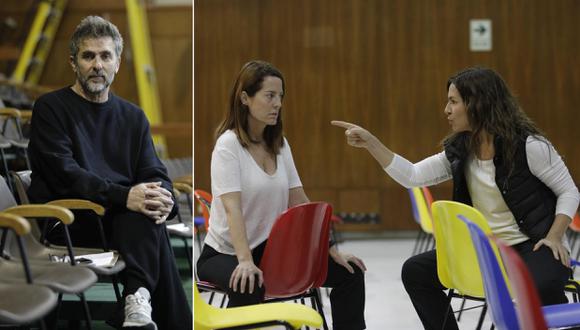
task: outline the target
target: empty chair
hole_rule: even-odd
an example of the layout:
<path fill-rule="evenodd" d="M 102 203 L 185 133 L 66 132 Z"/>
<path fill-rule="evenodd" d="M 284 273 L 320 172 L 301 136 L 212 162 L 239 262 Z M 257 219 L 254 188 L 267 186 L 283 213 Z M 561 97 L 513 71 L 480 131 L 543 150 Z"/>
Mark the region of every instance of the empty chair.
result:
<path fill-rule="evenodd" d="M 224 309 L 216 308 L 210 305 L 203 300 L 198 292 L 196 283 L 194 282 L 193 292 L 194 296 L 194 314 L 195 312 L 194 327 L 195 330 L 227 329 L 253 329 L 277 325 L 281 325 L 288 329 L 298 329 L 304 325 L 318 328 L 322 325 L 322 320 L 319 314 L 314 310 L 306 306 L 295 304 L 271 303 Z"/>
<path fill-rule="evenodd" d="M 432 197 L 427 187 L 423 188 L 428 192 L 427 196 L 422 188 L 413 188 L 407 189 L 409 193 L 412 207 L 413 217 L 420 226 L 421 229 L 416 239 L 412 255 L 414 255 L 432 249 L 434 244 L 433 239 L 433 230 L 431 210 Z M 428 203 L 426 198 L 429 197 L 430 201 Z"/>
<path fill-rule="evenodd" d="M 22 128 L 22 112 L 26 113 L 26 118 L 30 119 L 31 110 L 21 110 L 14 108 L 4 108 L 0 110 L 0 116 L 4 118 L 4 122 L 1 129 L 2 136 L 7 139 L 14 148 L 19 151 L 19 153 L 24 160 L 26 168 L 30 170 L 30 164 L 27 153 L 29 140 L 24 136 Z"/>
<path fill-rule="evenodd" d="M 460 219 L 466 223 L 474 242 L 486 287 L 486 292 L 489 296 L 488 300 L 490 305 L 495 304 L 492 308 L 492 315 L 495 324 L 499 330 L 545 330 L 549 328 L 568 328 L 580 326 L 580 304 L 562 304 L 541 306 L 539 295 L 532 278 L 524 262 L 515 250 L 500 240 L 492 237 L 492 240 L 499 249 L 504 266 L 505 265 L 515 301 L 510 296 L 507 284 L 501 271 L 499 259 L 493 248 L 492 243 L 485 234 L 466 217 L 461 216 Z"/>
<path fill-rule="evenodd" d="M 31 257 L 43 260 L 47 260 L 50 255 L 59 256 L 68 254 L 79 255 L 95 254 L 105 252 L 113 252 L 116 256 L 117 260 L 112 267 L 105 267 L 92 264 L 86 266 L 100 276 L 106 276 L 111 277 L 115 294 L 117 301 L 121 301 L 121 295 L 118 283 L 117 274 L 125 268 L 125 263 L 117 252 L 109 249 L 104 233 L 101 218 L 105 212 L 104 207 L 90 201 L 74 199 L 75 200 L 56 200 L 46 204 L 59 206 L 74 210 L 88 210 L 94 212 L 97 216 L 97 224 L 102 245 L 102 249 L 92 248 L 70 247 L 64 246 L 52 245 L 47 242 L 41 242 L 41 232 L 40 227 L 36 221 L 32 221 L 32 236 L 26 241 L 32 254 Z M 14 180 L 16 191 L 22 205 L 30 203 L 26 192 L 30 183 L 30 177 L 31 171 L 11 172 Z M 4 179 L 0 177 L 0 198 L 3 198 L 0 207 L 10 207 L 16 205 L 15 200 L 4 187 Z M 76 221 L 81 221 L 84 219 L 76 219 Z M 74 263 L 74 259 L 71 259 L 71 263 Z"/>
<path fill-rule="evenodd" d="M 32 284 L 33 281 L 26 255 L 26 251 L 20 237 L 24 235 L 28 235 L 30 231 L 30 225 L 24 218 L 10 214 L 0 213 L 0 227 L 4 228 L 8 228 L 15 233 L 19 248 L 22 263 L 21 268 L 21 276 L 27 284 L 22 284 L 8 283 L 4 282 L 4 273 L 0 271 L 0 300 L 0 325 L 21 325 L 33 323 L 39 320 L 46 315 L 56 306 L 57 300 L 57 295 L 48 288 L 44 286 Z M 45 329 L 44 321 L 41 321 L 40 329 Z"/>

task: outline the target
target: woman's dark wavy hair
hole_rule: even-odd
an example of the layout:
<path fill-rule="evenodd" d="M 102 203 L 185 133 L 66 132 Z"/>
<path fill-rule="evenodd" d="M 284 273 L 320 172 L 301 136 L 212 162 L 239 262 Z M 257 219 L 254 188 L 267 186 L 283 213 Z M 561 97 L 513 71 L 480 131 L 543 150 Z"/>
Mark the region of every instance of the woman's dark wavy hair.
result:
<path fill-rule="evenodd" d="M 484 130 L 502 141 L 502 149 L 495 151 L 500 153 L 501 158 L 511 171 L 518 142 L 525 139 L 530 135 L 544 138 L 544 135 L 523 111 L 500 75 L 491 69 L 479 67 L 473 67 L 461 71 L 448 79 L 447 88 L 452 84 L 456 87 L 466 107 L 469 123 L 472 131 L 467 133 L 463 132 L 452 133 L 444 141 L 444 146 L 463 136 L 464 146 L 468 152 L 477 155 L 482 142 L 480 133 Z"/>
<path fill-rule="evenodd" d="M 248 96 L 253 97 L 262 87 L 263 82 L 265 78 L 271 76 L 281 78 L 283 93 L 285 90 L 285 83 L 282 73 L 270 63 L 256 60 L 247 63 L 243 66 L 237 77 L 230 95 L 229 108 L 223 121 L 218 127 L 216 131 L 216 138 L 229 129 L 233 130 L 236 134 L 239 141 L 243 147 L 247 148 L 252 142 L 248 132 L 248 124 L 249 108 L 242 103 L 241 96 L 244 90 Z M 283 135 L 282 108 L 280 108 L 276 125 L 267 125 L 263 133 L 263 138 L 270 153 L 274 155 L 278 154 L 284 142 Z"/>

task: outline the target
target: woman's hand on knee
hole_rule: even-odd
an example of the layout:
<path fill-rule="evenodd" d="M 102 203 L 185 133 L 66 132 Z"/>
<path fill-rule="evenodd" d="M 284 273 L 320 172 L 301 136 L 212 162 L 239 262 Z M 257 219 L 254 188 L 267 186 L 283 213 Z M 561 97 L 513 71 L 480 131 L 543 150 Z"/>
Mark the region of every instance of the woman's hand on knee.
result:
<path fill-rule="evenodd" d="M 344 267 L 352 274 L 354 274 L 354 268 L 348 263 L 351 262 L 354 264 L 363 272 L 367 270 L 366 266 L 362 260 L 352 254 L 348 253 L 342 253 L 337 250 L 335 246 L 332 246 L 329 251 L 329 254 L 336 263 Z"/>
<path fill-rule="evenodd" d="M 238 288 L 240 293 L 245 293 L 246 284 L 248 284 L 249 289 L 248 293 L 252 294 L 254 290 L 255 284 L 257 284 L 261 288 L 263 284 L 263 274 L 261 270 L 251 261 L 241 261 L 238 265 L 234 270 L 230 278 L 229 285 L 232 290 L 236 293 Z M 258 283 L 256 283 L 256 276 Z"/>
<path fill-rule="evenodd" d="M 535 244 L 533 251 L 539 250 L 541 246 L 545 246 L 549 248 L 552 252 L 555 259 L 560 261 L 565 267 L 570 267 L 570 257 L 567 249 L 562 243 L 561 239 L 557 239 L 547 236 L 546 238 L 542 239 Z"/>

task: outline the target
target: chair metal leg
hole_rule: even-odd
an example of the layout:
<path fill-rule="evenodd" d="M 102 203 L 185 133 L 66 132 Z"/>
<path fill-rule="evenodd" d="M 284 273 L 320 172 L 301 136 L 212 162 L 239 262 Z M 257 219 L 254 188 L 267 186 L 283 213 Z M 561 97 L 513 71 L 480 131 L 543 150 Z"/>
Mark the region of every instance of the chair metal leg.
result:
<path fill-rule="evenodd" d="M 192 259 L 191 250 L 187 242 L 187 238 L 184 237 L 183 240 L 184 245 L 185 249 L 186 257 L 189 265 L 190 273 L 193 273 L 193 266 Z"/>
<path fill-rule="evenodd" d="M 427 238 L 427 234 L 425 232 L 421 231 L 421 233 L 422 233 L 417 252 L 417 254 L 419 254 L 425 251 L 426 247 L 424 246 L 428 243 L 426 242 Z"/>
<path fill-rule="evenodd" d="M 196 233 L 195 233 L 197 238 L 197 242 L 198 248 L 201 253 L 202 249 L 202 240 L 201 236 L 200 229 L 201 226 L 195 226 L 195 229 Z"/>
<path fill-rule="evenodd" d="M 85 293 L 81 293 L 77 295 L 79 296 L 79 297 L 83 306 L 83 310 L 85 314 L 86 326 L 88 330 L 91 330 L 92 328 L 92 321 L 90 312 L 86 298 L 84 294 Z"/>
<path fill-rule="evenodd" d="M 449 317 L 449 312 L 451 309 L 451 301 L 453 294 L 454 289 L 449 289 L 448 296 L 449 300 L 449 304 L 448 304 L 441 329 L 444 329 L 447 321 L 448 315 Z"/>
<path fill-rule="evenodd" d="M 29 158 L 27 153 L 27 149 L 23 149 L 24 156 L 28 171 L 29 170 L 31 169 L 31 166 Z"/>
<path fill-rule="evenodd" d="M 314 294 L 315 302 L 318 307 L 319 314 L 321 315 L 323 322 L 323 328 L 324 330 L 328 330 L 328 326 L 324 315 L 323 307 L 321 299 L 320 290 L 319 288 L 315 288 L 313 294 Z"/>
<path fill-rule="evenodd" d="M 459 322 L 461 319 L 462 314 L 465 306 L 466 300 L 465 296 L 463 299 L 462 297 L 462 302 L 458 312 L 457 321 Z"/>
<path fill-rule="evenodd" d="M 224 293 L 222 297 L 221 303 L 220 304 L 220 308 L 223 308 L 225 304 L 227 296 L 225 293 Z"/>
<path fill-rule="evenodd" d="M 419 243 L 421 239 L 423 232 L 424 231 L 420 230 L 418 232 L 417 238 L 416 236 L 415 242 L 412 253 L 412 256 L 416 255 L 418 251 Z"/>
<path fill-rule="evenodd" d="M 122 295 L 121 295 L 118 282 L 118 278 L 116 274 L 115 275 L 111 275 L 111 278 L 117 302 L 122 302 Z"/>
<path fill-rule="evenodd" d="M 44 321 L 44 319 L 41 319 L 39 322 L 40 329 L 43 330 L 47 330 L 46 325 Z"/>
<path fill-rule="evenodd" d="M 433 235 L 430 235 L 430 239 L 431 245 L 429 250 L 431 250 L 435 249 L 436 243 Z"/>
<path fill-rule="evenodd" d="M 2 159 L 2 163 L 4 168 L 4 172 L 6 179 L 6 183 L 7 183 L 10 190 L 10 191 L 14 192 L 14 190 L 12 184 L 12 180 L 10 179 L 8 165 L 7 166 L 6 156 L 3 148 L 0 148 L 0 156 Z"/>
<path fill-rule="evenodd" d="M 484 303 L 480 316 L 476 330 L 481 330 L 483 323 L 484 320 L 486 315 L 487 309 L 487 305 L 488 304 Z"/>

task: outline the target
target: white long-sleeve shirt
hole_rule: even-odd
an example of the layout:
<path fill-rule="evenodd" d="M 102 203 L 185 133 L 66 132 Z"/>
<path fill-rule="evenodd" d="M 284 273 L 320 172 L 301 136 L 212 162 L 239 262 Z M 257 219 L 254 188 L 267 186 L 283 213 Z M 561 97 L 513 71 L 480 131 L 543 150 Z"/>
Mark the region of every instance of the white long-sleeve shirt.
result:
<path fill-rule="evenodd" d="M 511 245 L 526 241 L 528 237 L 521 233 L 513 215 L 505 203 L 495 181 L 495 166 L 492 160 L 480 160 L 472 156 L 468 160 L 465 174 L 468 188 L 474 207 L 482 213 L 488 221 L 493 233 Z M 570 174 L 561 157 L 550 143 L 529 135 L 526 141 L 526 153 L 528 165 L 532 174 L 540 180 L 557 195 L 556 214 L 564 214 L 573 219 L 580 201 L 580 194 Z M 391 163 L 383 169 L 396 181 L 407 188 L 434 185 L 452 179 L 451 167 L 444 151 L 414 164 L 396 154 Z"/>

